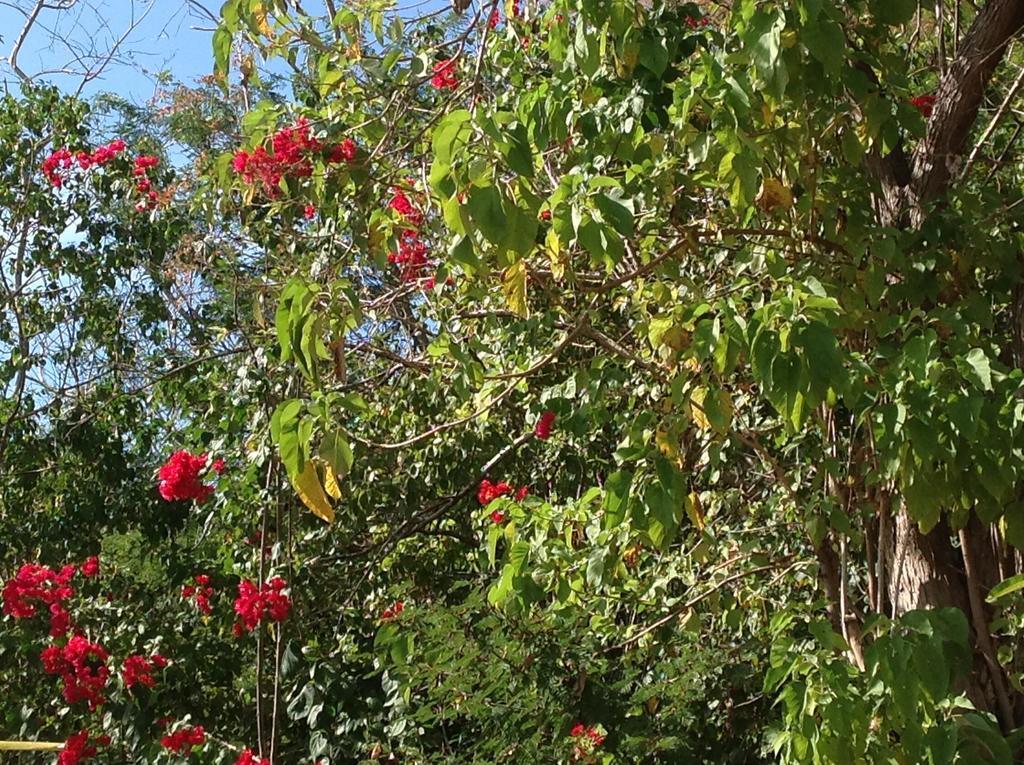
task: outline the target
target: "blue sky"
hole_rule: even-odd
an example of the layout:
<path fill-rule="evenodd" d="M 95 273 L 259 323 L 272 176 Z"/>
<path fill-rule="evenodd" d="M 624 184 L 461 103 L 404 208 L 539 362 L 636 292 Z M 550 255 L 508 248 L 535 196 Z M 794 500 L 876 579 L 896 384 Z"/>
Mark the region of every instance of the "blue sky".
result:
<path fill-rule="evenodd" d="M 45 9 L 41 11 L 18 56 L 19 67 L 29 75 L 65 67 L 74 62 L 73 50 L 106 53 L 131 25 L 132 5 L 139 23 L 120 45 L 118 59 L 110 63 L 100 78 L 92 81 L 82 91 L 89 96 L 102 91 L 115 92 L 140 104 L 146 102 L 155 91 L 155 74 L 168 70 L 176 78 L 187 83 L 213 70 L 211 40 L 213 22 L 184 0 L 107 0 L 95 0 L 91 3 L 78 3 L 69 11 Z M 16 87 L 18 81 L 7 60 L 36 0 L 6 0 L 0 3 L 0 84 L 9 88 Z M 74 91 L 82 81 L 81 76 L 49 72 L 42 77 L 66 90 Z M 215 14 L 219 9 L 219 0 L 203 4 Z"/>

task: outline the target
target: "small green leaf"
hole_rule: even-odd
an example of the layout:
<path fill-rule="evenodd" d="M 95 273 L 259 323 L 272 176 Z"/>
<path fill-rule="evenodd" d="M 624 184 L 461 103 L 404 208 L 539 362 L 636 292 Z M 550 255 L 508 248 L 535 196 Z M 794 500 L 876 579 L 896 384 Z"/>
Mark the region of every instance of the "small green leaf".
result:
<path fill-rule="evenodd" d="M 1020 590 L 1024 588 L 1024 574 L 1018 574 L 1000 582 L 996 585 L 992 587 L 986 599 L 990 603 L 994 603 L 1000 599 Z"/>

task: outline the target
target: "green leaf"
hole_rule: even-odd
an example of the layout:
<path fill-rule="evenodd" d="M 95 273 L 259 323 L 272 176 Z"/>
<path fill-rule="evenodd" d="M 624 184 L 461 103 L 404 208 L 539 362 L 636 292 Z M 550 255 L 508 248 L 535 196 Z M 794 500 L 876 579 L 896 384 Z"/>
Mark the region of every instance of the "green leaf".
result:
<path fill-rule="evenodd" d="M 973 379 L 984 391 L 992 391 L 992 376 L 990 362 L 983 350 L 975 348 L 970 350 L 964 360 L 973 374 Z"/>
<path fill-rule="evenodd" d="M 604 575 L 606 550 L 602 547 L 598 546 L 593 548 L 588 559 L 586 574 L 586 580 L 589 586 L 596 590 L 602 583 Z"/>
<path fill-rule="evenodd" d="M 995 603 L 1000 599 L 1020 590 L 1024 589 L 1024 574 L 1018 574 L 1002 581 L 996 585 L 992 587 L 986 599 L 990 603 Z"/>
<path fill-rule="evenodd" d="M 214 72 L 226 78 L 230 68 L 230 58 L 233 36 L 226 26 L 220 25 L 214 34 L 212 39 L 214 59 Z"/>
<path fill-rule="evenodd" d="M 604 484 L 605 495 L 604 502 L 604 528 L 613 528 L 622 524 L 625 520 L 632 479 L 632 474 L 625 471 L 618 471 L 609 475 Z"/>
<path fill-rule="evenodd" d="M 505 239 L 507 222 L 502 206 L 501 194 L 495 186 L 474 187 L 470 190 L 467 200 L 466 205 L 470 218 L 485 239 L 496 245 L 503 245 Z"/>

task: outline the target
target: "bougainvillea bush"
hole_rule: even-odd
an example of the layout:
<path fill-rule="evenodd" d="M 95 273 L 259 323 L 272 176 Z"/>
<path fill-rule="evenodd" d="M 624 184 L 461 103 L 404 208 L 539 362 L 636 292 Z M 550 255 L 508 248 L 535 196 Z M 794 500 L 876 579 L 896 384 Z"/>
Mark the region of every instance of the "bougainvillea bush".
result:
<path fill-rule="evenodd" d="M 644 3 L 608 0 L 459 4 L 418 17 L 390 4 L 226 1 L 212 42 L 217 71 L 199 84 L 163 87 L 151 111 L 108 100 L 90 106 L 36 85 L 1 102 L 2 270 L 0 446 L 3 618 L 0 622 L 0 739 L 51 743 L 55 761 L 251 763 L 994 763 L 1020 762 L 1024 713 L 1020 657 L 1024 361 L 1017 107 L 1024 6 L 1014 0 L 924 5 L 902 0 Z"/>

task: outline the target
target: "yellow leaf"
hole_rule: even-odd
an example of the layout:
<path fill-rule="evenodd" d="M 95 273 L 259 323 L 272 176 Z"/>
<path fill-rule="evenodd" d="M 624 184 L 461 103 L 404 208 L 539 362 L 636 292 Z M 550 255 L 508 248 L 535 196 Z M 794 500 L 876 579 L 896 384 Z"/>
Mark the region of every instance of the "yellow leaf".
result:
<path fill-rule="evenodd" d="M 307 460 L 303 472 L 291 478 L 294 488 L 303 502 L 316 516 L 329 523 L 333 522 L 335 518 L 334 510 L 321 485 L 315 464 L 312 460 Z"/>
<path fill-rule="evenodd" d="M 695 423 L 699 429 L 706 432 L 711 429 L 711 425 L 704 407 L 704 403 L 707 392 L 707 388 L 699 387 L 692 391 L 690 398 L 690 405 L 691 415 Z"/>
<path fill-rule="evenodd" d="M 526 285 L 527 275 L 526 262 L 521 260 L 505 270 L 502 280 L 502 288 L 509 308 L 521 318 L 528 318 L 529 312 L 526 296 Z"/>
<path fill-rule="evenodd" d="M 266 8 L 260 3 L 255 3 L 252 8 L 252 14 L 259 32 L 265 37 L 270 40 L 274 39 L 275 35 L 268 21 Z"/>
<path fill-rule="evenodd" d="M 775 208 L 789 209 L 793 204 L 793 195 L 789 188 L 776 178 L 765 178 L 755 202 L 764 212 L 772 212 Z"/>
<path fill-rule="evenodd" d="M 656 431 L 655 440 L 656 444 L 663 455 L 669 458 L 676 458 L 680 455 L 678 449 L 669 437 L 667 432 L 661 428 Z"/>
<path fill-rule="evenodd" d="M 564 276 L 566 264 L 565 254 L 562 249 L 560 240 L 554 229 L 549 229 L 545 237 L 545 248 L 550 261 L 552 274 L 553 278 L 557 281 L 561 281 Z"/>
<path fill-rule="evenodd" d="M 338 483 L 336 474 L 331 466 L 325 462 L 323 466 L 324 468 L 324 489 L 329 496 L 337 500 L 341 498 L 341 491 Z"/>
<path fill-rule="evenodd" d="M 691 521 L 697 529 L 702 531 L 706 526 L 705 518 L 699 497 L 698 492 L 690 492 L 687 496 L 685 502 L 685 509 L 687 514 Z"/>

